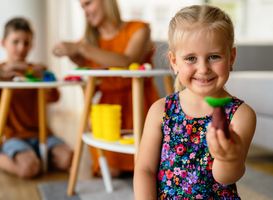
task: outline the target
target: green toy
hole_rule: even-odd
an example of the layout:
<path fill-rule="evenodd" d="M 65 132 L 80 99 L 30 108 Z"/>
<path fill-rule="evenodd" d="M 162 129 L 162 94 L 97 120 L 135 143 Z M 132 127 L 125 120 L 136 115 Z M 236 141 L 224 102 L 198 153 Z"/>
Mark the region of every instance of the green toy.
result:
<path fill-rule="evenodd" d="M 212 107 L 215 109 L 213 109 L 212 126 L 215 127 L 217 129 L 221 129 L 224 131 L 226 138 L 230 139 L 229 127 L 224 107 L 228 105 L 231 101 L 231 97 L 221 98 L 219 98 L 205 97 L 205 101 Z"/>

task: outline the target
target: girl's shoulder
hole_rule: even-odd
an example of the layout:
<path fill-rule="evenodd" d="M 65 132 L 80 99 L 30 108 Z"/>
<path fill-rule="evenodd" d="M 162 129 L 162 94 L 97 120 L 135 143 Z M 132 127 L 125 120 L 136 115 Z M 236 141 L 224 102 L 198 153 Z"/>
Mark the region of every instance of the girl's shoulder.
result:
<path fill-rule="evenodd" d="M 163 98 L 162 98 L 154 102 L 150 108 L 150 110 L 156 110 L 154 111 L 159 110 L 165 111 L 164 110 L 164 106 L 166 101 L 166 97 L 165 97 Z"/>

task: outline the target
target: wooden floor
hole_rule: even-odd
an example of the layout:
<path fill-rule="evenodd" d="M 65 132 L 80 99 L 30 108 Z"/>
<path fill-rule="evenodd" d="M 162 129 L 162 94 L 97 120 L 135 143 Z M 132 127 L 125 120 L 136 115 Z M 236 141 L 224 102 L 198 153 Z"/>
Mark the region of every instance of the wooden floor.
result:
<path fill-rule="evenodd" d="M 43 182 L 68 180 L 68 173 L 54 172 L 49 172 L 40 176 L 40 177 L 34 179 L 28 180 L 21 179 L 0 171 L 0 200 L 42 200 L 40 196 L 37 188 L 37 184 Z M 53 130 L 57 135 L 63 139 L 73 148 L 75 144 L 77 132 L 79 121 L 80 116 L 70 115 L 61 115 L 56 114 L 50 118 L 51 126 Z M 251 145 L 247 160 L 247 164 L 253 167 L 262 171 L 273 175 L 273 152 L 268 151 L 264 149 L 252 146 Z M 83 152 L 81 159 L 79 170 L 78 179 L 80 180 L 84 180 L 92 178 L 90 171 L 91 166 L 92 162 L 90 158 L 87 145 L 84 145 Z"/>

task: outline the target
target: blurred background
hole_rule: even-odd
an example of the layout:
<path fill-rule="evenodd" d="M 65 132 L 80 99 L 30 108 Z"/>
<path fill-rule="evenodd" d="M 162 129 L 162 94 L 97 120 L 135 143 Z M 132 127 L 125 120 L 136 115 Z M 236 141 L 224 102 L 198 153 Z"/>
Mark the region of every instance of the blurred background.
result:
<path fill-rule="evenodd" d="M 237 51 L 237 57 L 235 65 L 235 70 L 273 70 L 273 65 L 270 59 L 273 52 L 273 0 L 172 0 L 168 1 L 164 0 L 118 0 L 122 16 L 125 21 L 130 20 L 141 20 L 149 23 L 152 31 L 152 39 L 158 46 L 155 58 L 155 62 L 156 68 L 167 68 L 166 63 L 162 62 L 162 57 L 168 47 L 166 43 L 168 26 L 171 17 L 180 9 L 185 6 L 196 4 L 209 3 L 218 6 L 226 11 L 231 17 L 235 26 L 235 32 Z M 75 65 L 66 58 L 57 58 L 52 55 L 51 50 L 54 44 L 61 40 L 64 41 L 79 41 L 83 35 L 85 22 L 83 10 L 81 8 L 78 0 L 0 0 L 0 38 L 2 39 L 4 24 L 11 18 L 20 16 L 28 19 L 33 25 L 35 33 L 34 43 L 34 47 L 30 53 L 28 60 L 32 62 L 44 62 L 59 80 L 63 79 L 67 70 L 75 68 Z M 62 96 L 58 103 L 53 106 L 55 111 L 61 113 L 77 113 L 81 111 L 81 106 L 83 101 L 83 97 L 81 89 L 76 87 L 61 87 Z M 157 85 L 161 96 L 165 96 L 161 80 L 156 80 Z M 5 61 L 6 56 L 4 49 L 0 47 L 0 62 Z"/>

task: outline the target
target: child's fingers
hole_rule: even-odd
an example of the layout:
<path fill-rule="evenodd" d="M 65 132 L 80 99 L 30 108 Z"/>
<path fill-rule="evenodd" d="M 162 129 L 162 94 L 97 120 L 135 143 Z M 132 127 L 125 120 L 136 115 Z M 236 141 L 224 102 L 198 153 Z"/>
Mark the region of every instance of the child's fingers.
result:
<path fill-rule="evenodd" d="M 229 149 L 231 144 L 231 140 L 226 138 L 224 131 L 220 129 L 219 129 L 216 131 L 219 143 L 219 144 L 223 150 L 223 151 L 227 152 Z"/>
<path fill-rule="evenodd" d="M 207 136 L 206 137 L 210 153 L 211 153 L 214 158 L 216 153 L 217 154 L 223 156 L 224 154 L 223 150 L 219 143 L 219 139 L 217 133 L 216 134 L 216 129 L 213 127 L 209 127 L 207 132 Z"/>

